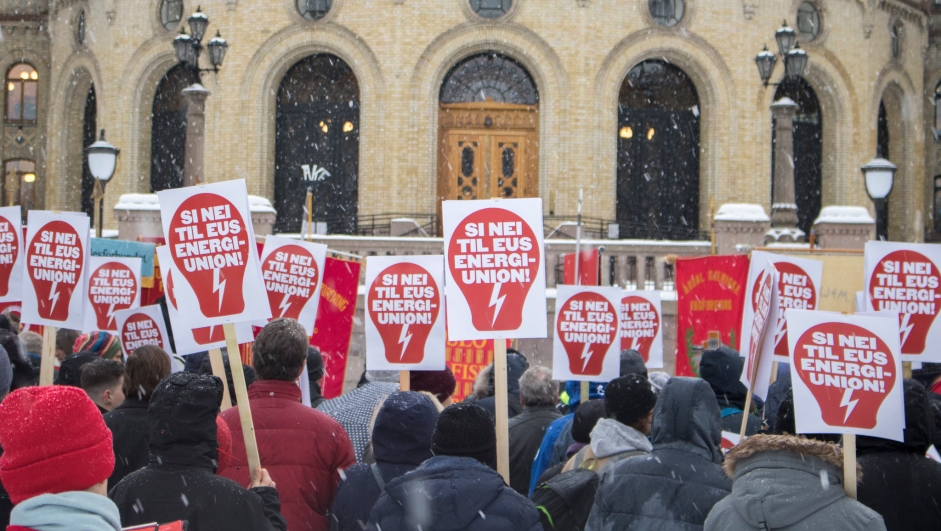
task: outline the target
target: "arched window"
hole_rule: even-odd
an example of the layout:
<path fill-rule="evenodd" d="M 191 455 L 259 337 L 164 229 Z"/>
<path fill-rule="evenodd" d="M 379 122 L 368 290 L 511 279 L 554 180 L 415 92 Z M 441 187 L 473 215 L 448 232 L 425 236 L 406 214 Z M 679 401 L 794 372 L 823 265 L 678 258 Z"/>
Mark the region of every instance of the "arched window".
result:
<path fill-rule="evenodd" d="M 83 147 L 88 147 L 97 140 L 96 136 L 97 126 L 97 105 L 96 94 L 93 86 L 91 86 L 87 94 L 84 107 L 83 128 Z M 94 220 L 94 204 L 93 195 L 95 180 L 88 165 L 87 155 L 83 154 L 82 176 L 81 191 L 81 210 L 87 214 L 91 220 Z"/>
<path fill-rule="evenodd" d="M 313 221 L 326 223 L 328 233 L 354 233 L 357 227 L 359 143 L 359 88 L 356 76 L 344 61 L 334 55 L 320 54 L 305 58 L 294 65 L 283 77 L 277 94 L 275 168 L 275 207 L 278 212 L 276 230 L 280 232 L 299 232 L 304 220 L 304 200 L 307 188 L 313 191 Z"/>
<path fill-rule="evenodd" d="M 0 180 L 3 205 L 21 205 L 23 218 L 25 221 L 27 211 L 33 208 L 34 204 L 37 175 L 35 162 L 29 160 L 9 160 L 4 163 L 4 178 Z"/>
<path fill-rule="evenodd" d="M 619 96 L 618 121 L 617 215 L 620 237 L 654 239 L 698 239 L 699 197 L 700 112 L 697 90 L 688 76 L 680 68 L 659 60 L 648 60 L 632 68 L 622 84 Z"/>
<path fill-rule="evenodd" d="M 791 98 L 798 106 L 793 125 L 794 176 L 795 198 L 798 210 L 798 227 L 808 235 L 821 209 L 822 163 L 822 122 L 819 102 L 813 88 L 803 78 L 796 81 L 785 81 L 776 91 L 774 100 L 777 101 L 784 97 Z M 774 166 L 774 150 L 772 146 L 772 169 Z M 772 129 L 772 143 L 775 135 Z"/>
<path fill-rule="evenodd" d="M 35 124 L 37 117 L 38 82 L 38 73 L 30 64 L 20 63 L 11 67 L 7 74 L 7 82 L 5 116 L 5 122 L 12 124 Z"/>
<path fill-rule="evenodd" d="M 538 92 L 530 73 L 517 62 L 510 58 L 495 52 L 472 56 L 455 65 L 445 78 L 441 88 L 440 103 L 463 103 L 488 101 L 528 105 L 535 105 L 538 101 Z"/>
<path fill-rule="evenodd" d="M 156 192 L 166 189 L 182 187 L 183 178 L 186 132 L 186 101 L 181 91 L 197 81 L 191 70 L 181 65 L 177 65 L 169 70 L 159 83 L 154 99 L 152 114 L 151 153 L 151 191 Z"/>

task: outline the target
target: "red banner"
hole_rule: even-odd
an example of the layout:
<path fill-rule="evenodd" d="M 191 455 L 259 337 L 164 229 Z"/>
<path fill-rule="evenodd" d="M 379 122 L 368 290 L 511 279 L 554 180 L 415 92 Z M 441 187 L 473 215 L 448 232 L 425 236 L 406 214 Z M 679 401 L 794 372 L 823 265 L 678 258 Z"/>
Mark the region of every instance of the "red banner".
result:
<path fill-rule="evenodd" d="M 326 398 L 333 398 L 342 394 L 356 307 L 361 265 L 357 262 L 345 261 L 327 256 L 325 264 L 321 292 L 321 298 L 310 344 L 320 349 L 323 356 L 325 374 L 322 386 L 322 395 Z"/>
<path fill-rule="evenodd" d="M 580 252 L 579 269 L 580 285 L 587 286 L 594 286 L 599 285 L 599 254 L 597 249 L 593 249 Z M 575 285 L 575 253 L 563 254 L 563 283 L 569 285 Z"/>
<path fill-rule="evenodd" d="M 473 393 L 473 384 L 480 371 L 493 362 L 494 350 L 494 340 L 467 340 L 463 341 L 447 341 L 446 346 L 446 364 L 452 371 L 456 380 L 456 386 L 452 399 L 454 403 L 460 402 Z M 509 349 L 511 340 L 506 340 Z"/>
<path fill-rule="evenodd" d="M 723 343 L 737 350 L 743 309 L 744 295 L 750 259 L 744 255 L 716 256 L 688 259 L 678 259 L 676 265 L 676 283 L 678 296 L 677 313 L 676 376 L 698 376 L 698 368 L 703 346 L 710 331 L 718 332 Z"/>

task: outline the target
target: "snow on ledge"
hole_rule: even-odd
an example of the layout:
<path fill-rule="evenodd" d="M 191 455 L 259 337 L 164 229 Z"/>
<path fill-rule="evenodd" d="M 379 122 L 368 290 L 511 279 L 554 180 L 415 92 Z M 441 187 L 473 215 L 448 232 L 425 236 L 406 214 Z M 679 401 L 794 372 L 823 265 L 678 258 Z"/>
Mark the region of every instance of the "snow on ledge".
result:
<path fill-rule="evenodd" d="M 114 207 L 115 210 L 136 210 L 155 211 L 159 210 L 159 203 L 156 194 L 129 193 L 121 195 L 118 202 Z"/>
<path fill-rule="evenodd" d="M 717 221 L 738 221 L 761 222 L 768 222 L 770 219 L 761 205 L 756 204 L 734 203 L 728 203 L 720 206 L 720 207 L 714 218 Z"/>
<path fill-rule="evenodd" d="M 815 220 L 814 225 L 821 223 L 856 224 L 872 224 L 876 222 L 870 215 L 868 211 L 865 207 L 855 206 L 829 206 L 823 208 L 820 213 L 819 217 Z"/>
<path fill-rule="evenodd" d="M 276 214 L 277 212 L 273 207 L 270 201 L 264 197 L 252 195 L 248 195 L 250 213 L 271 213 Z"/>

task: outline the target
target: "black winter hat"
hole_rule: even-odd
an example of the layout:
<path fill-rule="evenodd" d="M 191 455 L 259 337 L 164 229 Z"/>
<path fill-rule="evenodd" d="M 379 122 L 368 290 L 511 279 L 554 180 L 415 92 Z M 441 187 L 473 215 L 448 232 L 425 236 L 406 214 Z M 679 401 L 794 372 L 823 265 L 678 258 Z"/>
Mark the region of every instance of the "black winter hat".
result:
<path fill-rule="evenodd" d="M 307 353 L 307 368 L 309 379 L 312 382 L 319 380 L 324 376 L 324 361 L 321 352 L 315 347 L 309 345 Z"/>
<path fill-rule="evenodd" d="M 629 374 L 637 374 L 647 378 L 648 376 L 648 371 L 641 353 L 633 349 L 627 349 L 620 352 L 620 370 L 619 375 L 623 377 Z"/>
<path fill-rule="evenodd" d="M 612 380 L 607 386 L 604 399 L 605 411 L 607 417 L 626 425 L 630 425 L 647 416 L 655 408 L 657 397 L 647 378 L 637 374 L 631 374 Z"/>
<path fill-rule="evenodd" d="M 465 457 L 471 457 L 494 469 L 496 468 L 496 436 L 493 418 L 486 410 L 472 403 L 462 402 L 445 408 L 440 414 L 437 421 L 432 441 L 432 450 L 435 455 L 439 456 L 443 455 Z"/>
<path fill-rule="evenodd" d="M 778 409 L 774 426 L 773 434 L 778 435 L 787 434 L 796 435 L 795 412 L 793 394 L 793 389 L 789 389 L 783 398 Z M 828 442 L 833 442 L 839 444 L 841 440 L 841 435 L 837 434 L 801 434 L 805 437 L 812 439 Z"/>
<path fill-rule="evenodd" d="M 588 444 L 590 441 L 590 433 L 598 421 L 605 416 L 605 400 L 601 399 L 593 399 L 579 406 L 574 415 L 572 423 L 571 434 L 574 441 L 580 443 Z"/>

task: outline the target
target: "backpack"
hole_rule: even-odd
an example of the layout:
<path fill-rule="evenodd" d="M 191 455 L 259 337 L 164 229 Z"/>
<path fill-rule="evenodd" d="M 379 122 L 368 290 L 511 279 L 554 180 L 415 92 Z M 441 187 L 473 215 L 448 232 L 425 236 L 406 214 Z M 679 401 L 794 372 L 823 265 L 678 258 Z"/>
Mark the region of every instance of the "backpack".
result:
<path fill-rule="evenodd" d="M 593 505 L 599 482 L 599 476 L 594 471 L 583 468 L 576 468 L 553 477 L 540 485 L 533 491 L 532 500 L 540 514 L 540 520 L 545 531 L 582 531 L 586 524 Z"/>

